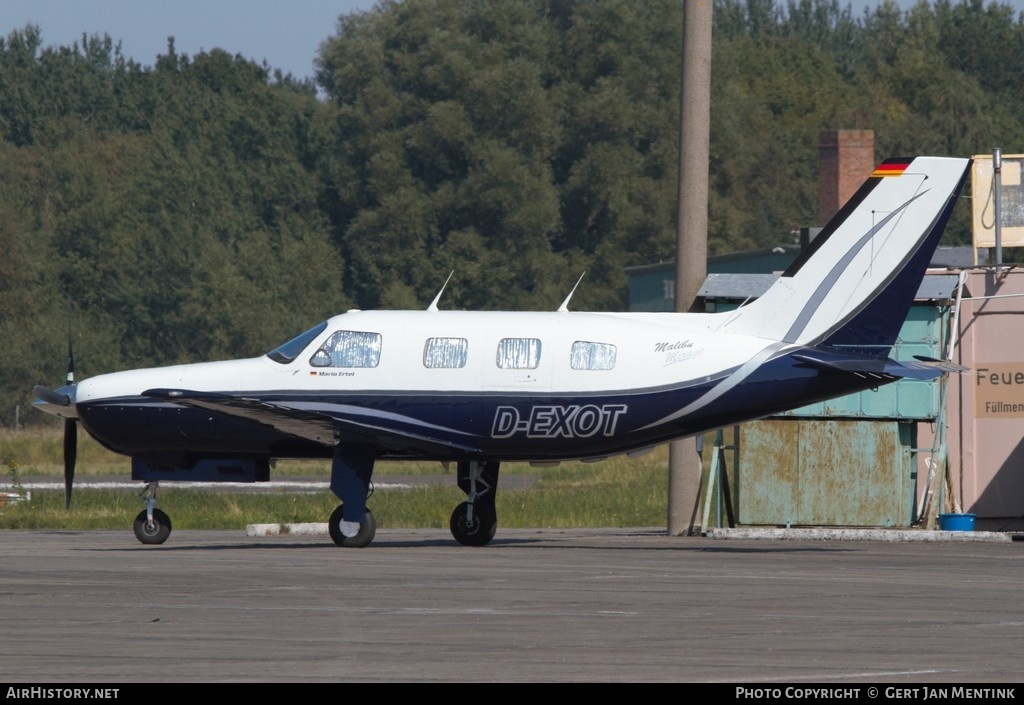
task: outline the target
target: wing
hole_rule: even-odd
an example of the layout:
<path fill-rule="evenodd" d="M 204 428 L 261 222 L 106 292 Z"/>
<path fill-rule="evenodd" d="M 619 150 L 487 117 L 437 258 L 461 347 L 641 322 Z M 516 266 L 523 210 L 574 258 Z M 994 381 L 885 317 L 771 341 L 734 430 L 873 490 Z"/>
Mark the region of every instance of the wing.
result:
<path fill-rule="evenodd" d="M 435 453 L 458 451 L 469 453 L 480 452 L 475 444 L 456 438 L 459 433 L 447 428 L 417 422 L 404 416 L 341 404 L 317 404 L 320 408 L 302 408 L 315 406 L 313 402 L 271 402 L 248 396 L 234 396 L 221 393 L 171 389 L 152 389 L 143 392 L 143 396 L 160 399 L 172 403 L 211 411 L 269 426 L 284 433 L 327 446 L 335 446 L 340 438 L 355 438 L 361 441 L 395 450 L 407 449 Z"/>

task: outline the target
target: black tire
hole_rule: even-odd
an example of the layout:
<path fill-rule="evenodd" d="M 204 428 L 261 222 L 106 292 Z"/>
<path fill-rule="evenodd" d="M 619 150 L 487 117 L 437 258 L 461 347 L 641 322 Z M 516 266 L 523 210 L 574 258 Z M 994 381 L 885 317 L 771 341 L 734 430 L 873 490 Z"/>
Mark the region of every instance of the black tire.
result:
<path fill-rule="evenodd" d="M 474 505 L 472 522 L 467 520 L 468 502 L 462 502 L 453 512 L 450 519 L 450 529 L 453 537 L 462 545 L 479 547 L 487 545 L 494 538 L 497 527 L 496 511 L 484 502 Z"/>
<path fill-rule="evenodd" d="M 360 531 L 353 537 L 347 537 L 341 532 L 340 525 L 343 515 L 343 505 L 339 505 L 332 513 L 328 526 L 330 535 L 335 544 L 341 547 L 361 548 L 369 545 L 375 536 L 376 522 L 371 510 L 367 509 L 364 517 L 360 523 Z"/>
<path fill-rule="evenodd" d="M 134 532 L 138 540 L 144 544 L 163 544 L 170 535 L 172 528 L 171 521 L 168 515 L 159 509 L 153 508 L 153 522 L 149 523 L 146 510 L 141 511 L 134 520 Z"/>

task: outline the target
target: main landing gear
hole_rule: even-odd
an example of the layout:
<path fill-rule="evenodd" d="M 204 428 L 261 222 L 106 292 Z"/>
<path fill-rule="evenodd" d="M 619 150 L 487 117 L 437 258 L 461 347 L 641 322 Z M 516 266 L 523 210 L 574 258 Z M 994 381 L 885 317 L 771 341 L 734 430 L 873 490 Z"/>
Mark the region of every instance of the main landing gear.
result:
<path fill-rule="evenodd" d="M 171 521 L 168 515 L 155 507 L 158 482 L 152 481 L 147 483 L 140 495 L 146 504 L 146 508 L 137 515 L 134 522 L 134 531 L 137 538 L 142 544 L 163 544 L 169 536 L 172 528 Z"/>
<path fill-rule="evenodd" d="M 450 529 L 453 536 L 460 544 L 468 546 L 484 546 L 493 539 L 497 528 L 497 515 L 495 501 L 498 477 L 499 462 L 459 461 L 457 468 L 459 488 L 468 495 L 467 501 L 459 504 L 453 512 L 450 519 Z"/>
<path fill-rule="evenodd" d="M 367 509 L 363 518 L 357 523 L 345 522 L 343 518 L 344 512 L 344 503 L 333 511 L 328 524 L 329 534 L 336 545 L 342 547 L 362 548 L 368 545 L 374 539 L 376 528 L 376 521 L 371 511 Z M 353 535 L 346 535 L 346 531 Z"/>
<path fill-rule="evenodd" d="M 328 526 L 330 536 L 336 545 L 342 547 L 362 548 L 370 544 L 375 535 L 376 523 L 372 513 L 366 506 L 366 501 L 372 492 L 371 481 L 376 452 L 372 446 L 357 444 L 339 444 L 334 451 L 332 463 L 331 490 L 342 502 L 332 513 Z"/>
<path fill-rule="evenodd" d="M 340 444 L 335 447 L 332 465 L 331 490 L 342 502 L 332 513 L 328 524 L 330 536 L 336 545 L 344 547 L 365 547 L 374 539 L 376 528 L 376 521 L 372 513 L 366 506 L 366 501 L 372 492 L 371 478 L 377 451 L 370 445 Z M 456 507 L 450 518 L 450 531 L 457 542 L 468 546 L 484 546 L 494 538 L 497 526 L 495 499 L 500 464 L 496 461 L 463 460 L 457 463 L 458 486 L 467 496 L 467 500 Z"/>

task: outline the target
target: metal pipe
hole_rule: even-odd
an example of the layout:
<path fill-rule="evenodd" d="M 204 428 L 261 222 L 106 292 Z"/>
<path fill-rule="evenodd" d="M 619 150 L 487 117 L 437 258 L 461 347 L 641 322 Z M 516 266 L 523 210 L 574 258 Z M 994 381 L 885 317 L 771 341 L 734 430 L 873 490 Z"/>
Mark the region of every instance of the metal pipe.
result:
<path fill-rule="evenodd" d="M 994 225 L 995 247 L 996 267 L 1002 267 L 1001 225 L 1001 168 L 1002 164 L 1001 155 L 1001 148 L 995 147 L 993 153 L 993 177 L 994 199 Z"/>

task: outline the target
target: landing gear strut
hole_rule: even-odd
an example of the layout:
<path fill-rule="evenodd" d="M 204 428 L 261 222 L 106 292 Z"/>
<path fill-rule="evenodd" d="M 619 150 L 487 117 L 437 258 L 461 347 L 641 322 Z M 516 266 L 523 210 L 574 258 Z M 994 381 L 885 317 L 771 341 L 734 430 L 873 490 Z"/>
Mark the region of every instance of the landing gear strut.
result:
<path fill-rule="evenodd" d="M 450 529 L 453 536 L 460 544 L 470 546 L 484 546 L 493 539 L 497 528 L 497 515 L 495 502 L 499 465 L 497 461 L 484 462 L 476 461 L 458 461 L 458 485 L 467 495 L 468 499 L 456 507 L 450 518 Z"/>
<path fill-rule="evenodd" d="M 335 448 L 332 464 L 331 491 L 343 502 L 332 512 L 328 525 L 330 537 L 338 547 L 366 547 L 375 537 L 376 521 L 365 502 L 372 493 L 372 475 L 376 454 L 372 446 L 356 444 L 340 444 Z"/>
<path fill-rule="evenodd" d="M 168 515 L 155 507 L 158 483 L 154 481 L 147 483 L 140 495 L 146 503 L 146 508 L 137 515 L 134 522 L 134 531 L 137 538 L 142 544 L 163 544 L 169 536 L 172 528 L 171 521 Z"/>

